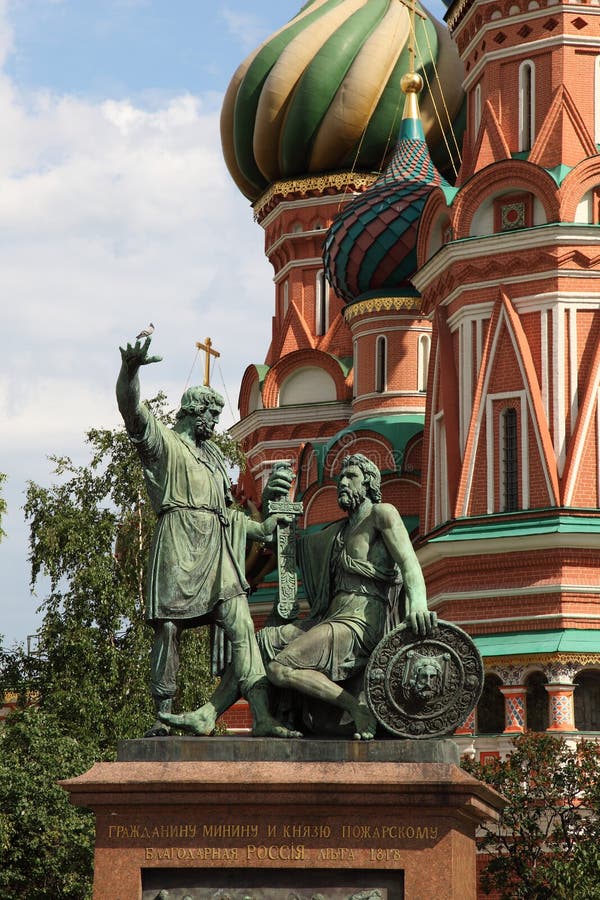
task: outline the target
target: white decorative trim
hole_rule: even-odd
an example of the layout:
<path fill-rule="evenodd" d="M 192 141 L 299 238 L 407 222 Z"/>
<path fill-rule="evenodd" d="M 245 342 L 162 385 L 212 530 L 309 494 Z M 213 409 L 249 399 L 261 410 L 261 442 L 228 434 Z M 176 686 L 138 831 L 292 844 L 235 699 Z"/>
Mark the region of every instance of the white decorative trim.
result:
<path fill-rule="evenodd" d="M 458 262 L 496 257 L 502 253 L 511 253 L 524 250 L 524 232 L 520 230 L 476 236 L 444 244 L 410 279 L 422 295 L 431 282 L 444 274 L 451 265 Z M 580 223 L 569 223 L 567 227 L 563 225 L 544 225 L 525 230 L 527 249 L 538 249 L 577 246 L 589 246 L 596 254 L 598 245 L 598 226 Z M 520 283 L 533 280 L 542 280 L 546 275 L 558 276 L 562 275 L 591 277 L 600 276 L 598 269 L 582 271 L 563 268 L 555 268 L 528 276 L 522 275 L 502 277 L 472 284 Z M 461 290 L 465 290 L 465 285 L 461 285 Z"/>
<path fill-rule="evenodd" d="M 276 206 L 260 223 L 264 230 L 284 212 L 290 210 L 296 210 L 302 208 L 311 208 L 333 204 L 342 204 L 346 202 L 350 202 L 354 199 L 359 196 L 360 192 L 348 191 L 349 192 L 333 195 L 327 195 L 320 197 L 315 196 L 310 198 L 293 200 L 294 201 L 284 200 L 280 201 Z M 323 231 L 326 229 L 319 229 L 316 231 Z M 309 232 L 302 232 L 305 234 Z"/>
<path fill-rule="evenodd" d="M 484 30 L 494 30 L 500 27 L 508 27 L 521 22 L 528 23 L 538 18 L 546 18 L 550 12 L 576 15 L 577 11 L 582 15 L 586 14 L 590 17 L 598 16 L 598 10 L 593 7 L 579 3 L 568 3 L 548 2 L 546 7 L 541 7 L 537 10 L 528 9 L 525 13 L 518 15 L 501 16 L 497 19 L 491 19 L 480 28 L 475 30 L 475 36 L 463 52 L 465 56 L 480 43 Z M 501 7 L 497 0 L 482 0 L 478 3 L 474 3 L 456 28 L 456 15 L 460 15 L 461 10 L 457 9 L 456 13 L 448 18 L 448 26 L 455 37 L 463 30 L 476 12 L 480 14 L 483 7 L 491 5 Z"/>
<path fill-rule="evenodd" d="M 318 229 L 314 229 L 300 230 L 282 233 L 272 244 L 265 248 L 265 255 L 269 258 L 272 253 L 289 240 L 293 240 L 295 243 L 300 238 L 304 239 L 310 237 L 322 236 L 323 241 L 327 233 L 327 229 L 322 228 Z"/>
<path fill-rule="evenodd" d="M 578 412 L 578 351 L 577 328 L 577 309 L 572 306 L 568 306 L 569 328 L 569 343 L 568 347 L 569 357 L 569 379 L 570 401 L 570 434 L 572 435 L 575 428 Z"/>
<path fill-rule="evenodd" d="M 572 464 L 572 473 L 569 479 L 568 487 L 565 498 L 565 503 L 569 505 L 572 501 L 576 479 L 585 445 L 585 437 L 588 433 L 591 427 L 591 420 L 593 412 L 593 403 L 590 403 L 586 411 L 585 417 L 582 423 L 582 428 L 581 437 L 576 448 Z M 597 397 L 597 401 L 600 402 L 600 367 L 596 376 L 596 385 L 592 387 L 592 395 L 595 390 Z M 600 448 L 598 441 L 600 437 L 600 422 L 597 429 L 598 463 L 598 478 L 600 479 Z M 600 480 L 598 484 L 600 488 Z"/>
<path fill-rule="evenodd" d="M 457 626 L 488 624 L 495 624 L 513 622 L 527 622 L 562 619 L 560 618 L 587 619 L 595 621 L 600 621 L 600 614 L 575 614 L 559 612 L 555 614 L 548 614 L 525 616 L 503 617 L 480 619 L 452 620 Z M 502 655 L 513 655 L 508 653 Z"/>
<path fill-rule="evenodd" d="M 565 305 L 559 302 L 553 309 L 553 358 L 554 388 L 553 392 L 554 446 L 557 462 L 558 477 L 562 477 L 566 459 L 565 382 Z"/>
<path fill-rule="evenodd" d="M 374 377 L 375 393 L 380 396 L 387 391 L 388 365 L 388 355 L 387 336 L 379 334 L 376 339 L 375 344 L 375 358 L 374 362 L 375 368 Z M 361 395 L 362 400 L 365 395 Z"/>
<path fill-rule="evenodd" d="M 461 458 L 464 458 L 464 452 L 472 411 L 473 388 L 472 379 L 472 318 L 469 317 L 461 323 L 459 331 L 459 402 L 460 406 L 459 421 L 459 442 Z"/>
<path fill-rule="evenodd" d="M 315 279 L 315 334 L 318 336 L 324 336 L 327 332 L 329 328 L 329 285 L 325 277 L 324 269 L 322 267 L 316 272 Z"/>
<path fill-rule="evenodd" d="M 420 398 L 423 402 L 423 412 L 425 405 L 425 398 L 422 392 L 416 390 L 396 391 L 385 390 L 385 398 L 402 398 L 413 397 Z M 356 398 L 357 403 L 365 400 L 376 399 L 381 400 L 382 396 L 381 392 L 374 391 L 369 393 L 363 394 Z M 380 411 L 391 413 L 396 411 L 396 407 L 391 407 L 376 407 Z M 418 408 L 410 406 L 410 410 L 414 412 L 419 412 Z M 375 414 L 369 410 L 369 415 Z"/>
<path fill-rule="evenodd" d="M 550 309 L 544 308 L 540 310 L 540 333 L 541 351 L 540 355 L 541 363 L 541 390 L 544 408 L 548 424 L 550 420 L 549 411 L 549 398 L 550 394 L 549 379 L 548 336 L 548 320 L 550 313 Z M 519 310 L 521 305 L 519 303 Z"/>
<path fill-rule="evenodd" d="M 455 558 L 507 553 L 530 552 L 536 550 L 575 549 L 588 549 L 600 552 L 600 534 L 582 531 L 577 533 L 547 533 L 531 535 L 519 535 L 517 547 L 513 535 L 500 538 L 481 538 L 477 539 L 435 542 L 429 542 L 416 552 L 422 567 L 451 558 Z"/>
<path fill-rule="evenodd" d="M 600 49 L 600 38 L 590 37 L 583 35 L 567 35 L 562 33 L 554 37 L 544 38 L 526 43 L 527 52 L 534 56 L 536 52 L 558 47 L 585 49 Z M 490 61 L 495 61 L 517 57 L 523 52 L 523 44 L 516 44 L 504 49 L 493 50 L 482 53 L 476 64 L 463 81 L 463 89 L 468 93 L 472 86 L 479 78 L 482 72 Z M 498 23 L 494 22 L 477 31 L 476 36 L 478 43 L 489 30 L 498 31 Z M 589 15 L 592 11 L 591 7 L 583 7 L 584 14 Z M 528 13 L 527 17 L 519 17 L 528 24 L 532 18 Z M 518 17 L 511 18 L 511 25 L 518 21 Z M 573 15 L 574 11 L 571 6 L 568 11 Z M 544 10 L 545 15 L 548 16 L 548 11 Z M 462 58 L 466 56 L 463 50 Z"/>
<path fill-rule="evenodd" d="M 530 596 L 562 594 L 587 594 L 600 596 L 600 585 L 555 584 L 549 585 L 528 585 L 520 587 L 506 587 L 502 585 L 495 589 L 491 589 L 464 591 L 443 591 L 428 597 L 428 603 L 458 602 L 482 599 L 495 599 L 500 593 L 502 597 Z M 588 618 L 590 614 L 584 613 L 568 613 L 569 616 Z M 554 618 L 557 614 L 548 614 L 548 616 Z M 600 612 L 596 615 L 600 620 Z"/>
<path fill-rule="evenodd" d="M 430 352 L 431 348 L 431 336 L 428 334 L 421 334 L 418 340 L 417 361 L 417 393 L 425 393 L 427 389 L 427 384 Z"/>
<path fill-rule="evenodd" d="M 434 457 L 434 429 L 430 424 L 429 439 L 427 450 L 428 457 L 427 462 L 427 482 L 424 486 L 425 490 L 425 522 L 423 523 L 426 530 L 429 529 L 431 521 L 431 499 L 432 477 L 434 492 L 437 479 L 437 472 L 435 472 L 433 467 Z M 439 370 L 439 343 L 437 343 L 434 364 L 434 373 L 433 384 L 431 392 L 431 411 L 430 422 L 432 425 L 437 406 L 438 398 Z"/>
<path fill-rule="evenodd" d="M 431 334 L 431 326 L 397 325 L 399 326 L 385 326 L 385 334 L 393 332 L 401 332 L 405 333 L 412 332 L 424 334 Z M 380 335 L 382 330 L 381 327 L 367 328 L 363 330 L 362 326 L 367 323 L 362 322 L 353 329 L 353 336 L 359 339 L 371 335 Z M 368 325 L 370 325 L 377 320 L 373 317 L 369 319 Z M 388 315 L 378 317 L 388 319 L 391 317 Z"/>
<path fill-rule="evenodd" d="M 283 284 L 283 314 L 282 318 L 285 318 L 289 307 L 289 279 L 286 279 Z"/>
<path fill-rule="evenodd" d="M 530 59 L 526 59 L 519 65 L 518 85 L 519 129 L 518 133 L 519 139 L 519 152 L 531 150 L 535 141 L 535 102 L 536 76 L 535 63 Z M 527 70 L 530 74 L 527 80 Z"/>
<path fill-rule="evenodd" d="M 287 263 L 273 276 L 273 280 L 276 284 L 284 278 L 288 276 L 291 271 L 298 268 L 304 269 L 310 266 L 317 266 L 322 267 L 323 262 L 321 257 L 313 257 L 315 258 L 296 259 L 292 260 Z"/>
<path fill-rule="evenodd" d="M 494 302 L 481 303 L 463 306 L 450 316 L 448 317 L 447 322 L 450 331 L 454 332 L 465 320 L 476 319 L 480 318 L 483 319 L 490 317 L 494 306 Z"/>
<path fill-rule="evenodd" d="M 241 441 L 259 428 L 283 424 L 292 425 L 313 422 L 321 423 L 327 421 L 348 420 L 351 413 L 351 404 L 344 402 L 329 402 L 299 405 L 255 410 L 242 420 L 236 423 L 228 429 L 230 435 L 236 440 Z"/>
<path fill-rule="evenodd" d="M 482 360 L 483 350 L 483 321 L 489 321 L 491 314 L 491 309 L 490 313 L 484 316 L 477 317 L 475 320 L 476 326 L 476 380 L 478 378 Z"/>
<path fill-rule="evenodd" d="M 514 305 L 518 307 L 519 312 L 532 312 L 539 311 L 550 308 L 554 303 L 562 301 L 569 302 L 578 309 L 586 310 L 587 309 L 594 310 L 600 308 L 600 294 L 596 292 L 562 291 L 553 291 L 524 296 L 513 300 Z"/>
<path fill-rule="evenodd" d="M 474 101 L 473 120 L 473 142 L 476 142 L 481 122 L 482 111 L 481 98 L 481 80 L 476 85 L 473 94 Z"/>

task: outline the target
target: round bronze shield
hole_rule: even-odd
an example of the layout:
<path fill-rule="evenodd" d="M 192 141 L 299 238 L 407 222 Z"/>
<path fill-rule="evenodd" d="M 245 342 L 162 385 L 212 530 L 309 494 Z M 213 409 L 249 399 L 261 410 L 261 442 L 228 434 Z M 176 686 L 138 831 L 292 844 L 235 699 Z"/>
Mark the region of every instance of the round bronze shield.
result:
<path fill-rule="evenodd" d="M 464 722 L 477 703 L 482 692 L 484 675 L 481 657 L 473 641 L 462 629 L 448 622 L 438 621 L 436 628 L 424 638 L 416 635 L 410 626 L 404 623 L 383 637 L 371 656 L 367 667 L 365 680 L 367 701 L 378 722 L 389 732 L 403 738 L 430 739 L 449 735 Z"/>

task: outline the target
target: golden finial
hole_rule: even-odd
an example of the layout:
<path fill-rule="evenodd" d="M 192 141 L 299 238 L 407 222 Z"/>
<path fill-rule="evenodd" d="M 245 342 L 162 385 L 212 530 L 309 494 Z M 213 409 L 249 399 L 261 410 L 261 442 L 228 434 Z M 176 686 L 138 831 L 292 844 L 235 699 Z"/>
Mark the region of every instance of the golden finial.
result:
<path fill-rule="evenodd" d="M 409 72 L 403 75 L 401 82 L 401 88 L 406 96 L 403 114 L 403 119 L 419 119 L 420 115 L 417 100 L 417 96 L 423 88 L 423 79 L 415 70 L 415 15 L 425 20 L 426 16 L 416 8 L 416 0 L 399 0 L 408 9 L 410 22 L 408 47 L 409 55 Z"/>

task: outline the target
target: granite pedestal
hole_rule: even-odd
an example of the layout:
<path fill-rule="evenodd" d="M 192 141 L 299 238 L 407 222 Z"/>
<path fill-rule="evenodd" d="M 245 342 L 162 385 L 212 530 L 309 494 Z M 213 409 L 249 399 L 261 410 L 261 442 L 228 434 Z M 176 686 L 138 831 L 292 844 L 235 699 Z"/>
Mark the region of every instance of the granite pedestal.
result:
<path fill-rule="evenodd" d="M 82 776 L 63 782 L 74 804 L 92 808 L 96 816 L 94 900 L 178 900 L 204 898 L 236 900 L 309 900 L 318 896 L 330 900 L 403 900 L 472 900 L 476 897 L 475 830 L 479 822 L 496 818 L 503 804 L 499 795 L 458 768 L 455 742 L 284 740 L 250 738 L 167 738 L 122 742 L 116 763 L 99 763 Z"/>

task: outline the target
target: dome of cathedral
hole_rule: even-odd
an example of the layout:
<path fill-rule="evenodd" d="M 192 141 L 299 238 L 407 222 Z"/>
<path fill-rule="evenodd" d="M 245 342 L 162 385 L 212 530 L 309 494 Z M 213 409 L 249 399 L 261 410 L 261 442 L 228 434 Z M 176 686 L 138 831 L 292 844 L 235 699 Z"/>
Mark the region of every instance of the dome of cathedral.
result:
<path fill-rule="evenodd" d="M 238 67 L 226 93 L 221 116 L 221 135 L 226 164 L 240 191 L 254 201 L 275 181 L 341 170 L 380 171 L 393 146 L 400 117 L 398 85 L 408 63 L 409 12 L 400 0 L 308 0 L 297 15 L 267 40 Z M 433 76 L 435 67 L 444 86 L 447 115 L 458 131 L 463 114 L 462 67 L 446 27 L 427 14 L 416 24 L 416 45 L 424 74 Z M 445 150 L 435 111 L 442 105 L 435 87 L 431 96 L 427 84 L 422 99 L 423 128 L 437 163 L 442 166 Z"/>
<path fill-rule="evenodd" d="M 359 299 L 382 294 L 415 294 L 409 280 L 417 268 L 416 246 L 419 218 L 432 188 L 446 183 L 433 164 L 424 135 L 417 103 L 417 94 L 422 86 L 422 79 L 418 74 L 412 73 L 402 77 L 402 89 L 406 94 L 406 104 L 395 152 L 385 171 L 372 186 L 344 208 L 332 224 L 325 240 L 323 258 L 327 277 L 337 294 L 349 303 Z"/>

